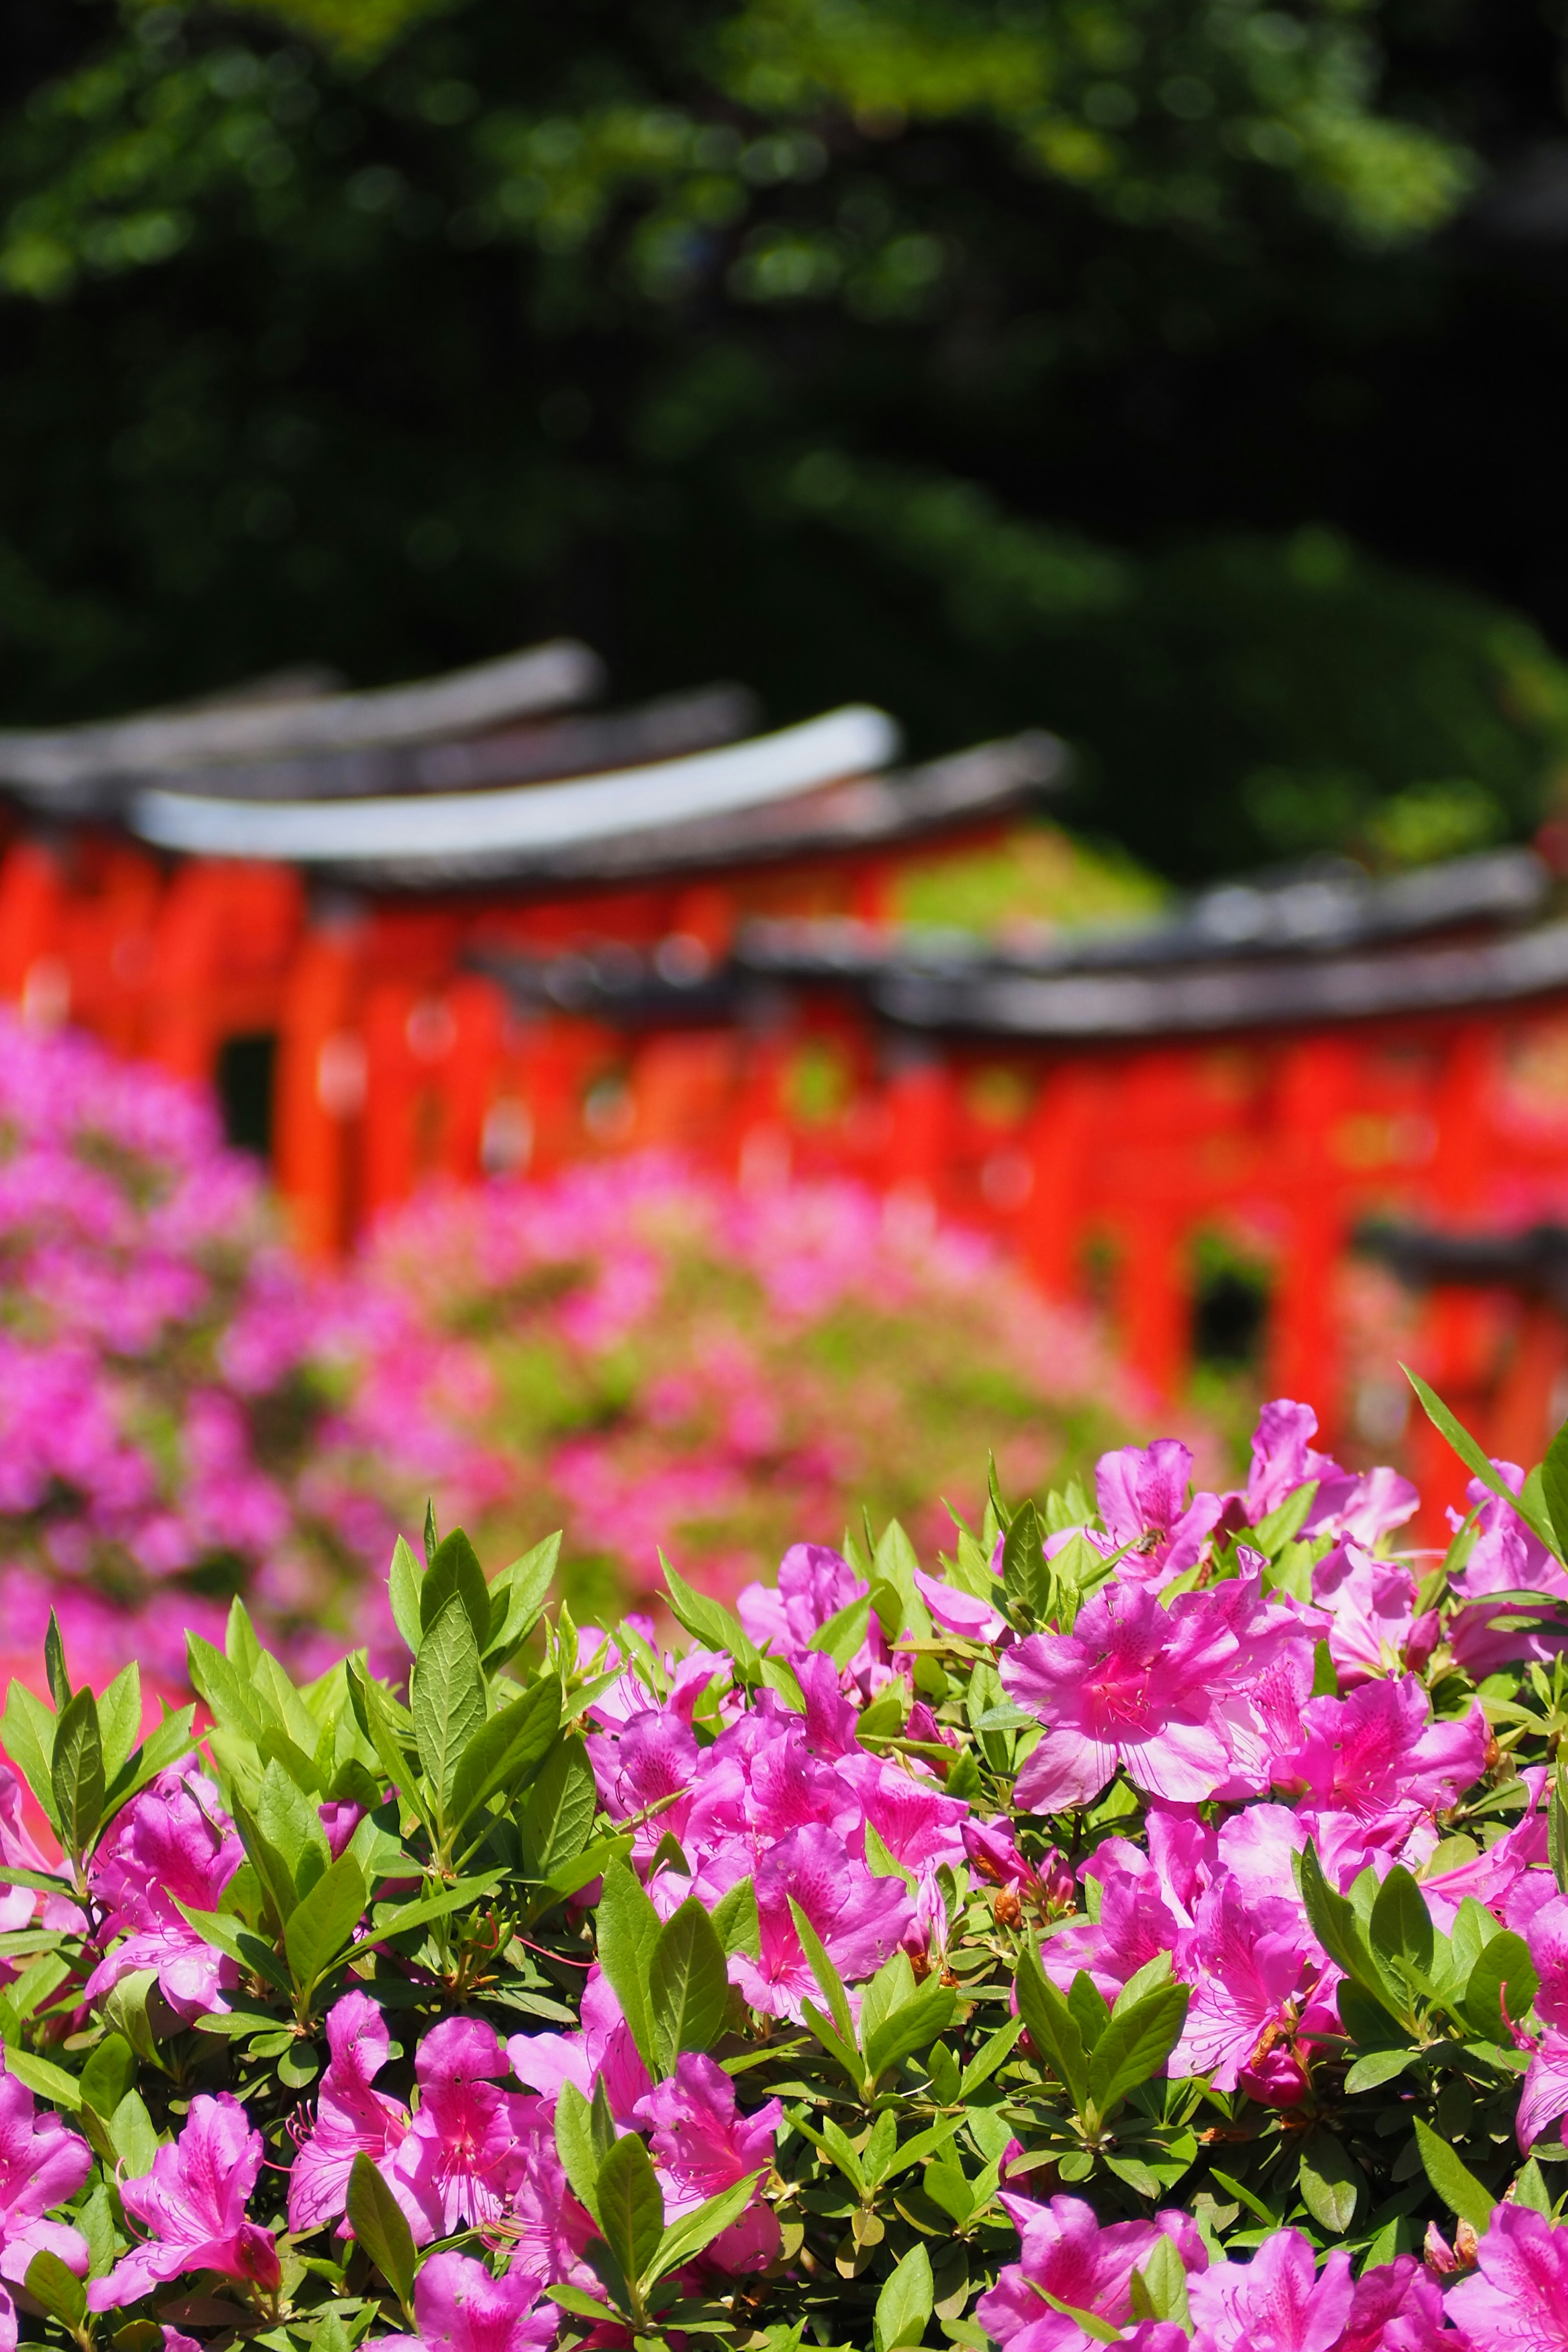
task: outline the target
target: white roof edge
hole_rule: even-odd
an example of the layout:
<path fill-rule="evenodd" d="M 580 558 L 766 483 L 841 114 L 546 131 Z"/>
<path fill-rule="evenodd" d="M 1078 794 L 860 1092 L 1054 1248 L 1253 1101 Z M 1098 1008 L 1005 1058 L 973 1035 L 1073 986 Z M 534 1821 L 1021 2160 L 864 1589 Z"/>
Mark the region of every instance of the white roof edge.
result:
<path fill-rule="evenodd" d="M 60 788 L 96 777 L 147 775 L 184 765 L 393 744 L 479 730 L 514 719 L 543 713 L 587 699 L 603 683 L 603 666 L 589 647 L 564 638 L 424 681 L 353 692 L 143 716 L 51 730 L 0 730 L 0 781 L 37 789 Z"/>
<path fill-rule="evenodd" d="M 155 845 L 190 854 L 286 862 L 342 865 L 427 856 L 543 851 L 665 824 L 759 805 L 885 767 L 899 755 L 900 732 L 889 716 L 869 706 L 848 707 L 744 743 L 563 782 L 436 795 L 369 798 L 347 802 L 253 803 L 148 789 L 136 795 L 129 814 L 132 831 Z"/>

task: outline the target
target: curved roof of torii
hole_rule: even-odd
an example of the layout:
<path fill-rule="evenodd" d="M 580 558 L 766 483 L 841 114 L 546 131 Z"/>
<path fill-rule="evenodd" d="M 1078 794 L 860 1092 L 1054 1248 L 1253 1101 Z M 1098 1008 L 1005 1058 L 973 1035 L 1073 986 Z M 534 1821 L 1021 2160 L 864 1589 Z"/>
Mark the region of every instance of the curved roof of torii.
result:
<path fill-rule="evenodd" d="M 110 818 L 153 846 L 179 854 L 293 864 L 355 884 L 413 891 L 481 886 L 500 881 L 579 882 L 755 863 L 878 846 L 1007 813 L 1066 775 L 1066 747 L 1039 732 L 957 755 L 900 777 L 889 772 L 900 747 L 896 722 L 877 709 L 853 705 L 767 734 L 735 741 L 752 719 L 752 699 L 738 688 L 716 687 L 619 713 L 560 716 L 599 688 L 601 667 L 587 648 L 563 641 L 422 684 L 361 693 L 323 692 L 308 678 L 266 681 L 219 704 L 45 732 L 0 731 L 0 787 L 55 821 Z"/>

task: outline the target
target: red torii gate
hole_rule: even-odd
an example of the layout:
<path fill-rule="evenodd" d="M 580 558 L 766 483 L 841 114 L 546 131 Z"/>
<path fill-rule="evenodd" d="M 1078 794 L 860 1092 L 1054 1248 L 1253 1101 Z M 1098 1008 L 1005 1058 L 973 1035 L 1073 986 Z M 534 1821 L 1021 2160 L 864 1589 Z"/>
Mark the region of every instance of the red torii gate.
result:
<path fill-rule="evenodd" d="M 1533 1459 L 1560 1394 L 1567 1352 L 1559 1308 L 1517 1284 L 1440 1286 L 1407 1311 L 1388 1287 L 1374 1301 L 1401 1328 L 1367 1328 L 1352 1236 L 1372 1215 L 1469 1232 L 1568 1216 L 1568 946 L 1543 915 L 1544 871 L 1522 852 L 1377 888 L 1342 879 L 1211 895 L 1163 932 L 1026 959 L 895 940 L 885 920 L 899 861 L 942 835 L 986 838 L 1062 770 L 1059 745 L 1034 737 L 887 779 L 890 723 L 859 711 L 737 745 L 744 702 L 713 692 L 608 719 L 551 716 L 593 685 L 592 657 L 560 646 L 418 689 L 247 705 L 0 740 L 0 779 L 19 806 L 0 866 L 0 990 L 40 1023 L 68 1017 L 187 1076 L 268 1079 L 275 1171 L 300 1243 L 330 1253 L 424 1179 L 554 1167 L 582 1155 L 673 1144 L 763 1183 L 784 1169 L 859 1174 L 887 1192 L 892 1214 L 954 1216 L 1004 1234 L 1048 1292 L 1077 1297 L 1100 1274 L 1130 1360 L 1156 1400 L 1179 1397 L 1192 1368 L 1195 1243 L 1225 1231 L 1273 1268 L 1267 1375 L 1275 1391 L 1311 1397 L 1336 1444 L 1386 1447 L 1396 1418 L 1388 1364 L 1404 1345 L 1497 1452 Z M 1454 1493 L 1452 1467 L 1437 1449 L 1415 1465 L 1435 1494 Z"/>

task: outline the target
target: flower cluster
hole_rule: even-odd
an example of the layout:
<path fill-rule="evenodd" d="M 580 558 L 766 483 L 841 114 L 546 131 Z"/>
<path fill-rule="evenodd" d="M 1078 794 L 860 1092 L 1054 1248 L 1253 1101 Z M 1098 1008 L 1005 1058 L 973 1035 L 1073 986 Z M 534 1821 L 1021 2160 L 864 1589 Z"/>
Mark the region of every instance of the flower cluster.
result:
<path fill-rule="evenodd" d="M 427 1485 L 444 1514 L 477 1527 L 487 1549 L 559 1521 L 568 1532 L 574 1592 L 610 1606 L 656 1580 L 658 1544 L 709 1588 L 732 1590 L 773 1559 L 798 1524 L 837 1528 L 861 1502 L 906 1517 L 967 1491 L 989 1444 L 1019 1486 L 1113 1434 L 1116 1385 L 1084 1325 L 997 1285 L 984 1244 L 898 1215 L 858 1185 L 800 1183 L 757 1194 L 648 1156 L 420 1201 L 391 1220 L 361 1257 L 336 1276 L 302 1266 L 280 1243 L 255 1164 L 224 1149 L 208 1097 L 71 1034 L 37 1035 L 0 1012 L 0 1671 L 31 1672 L 53 1605 L 84 1677 L 106 1680 L 133 1650 L 160 1690 L 184 1696 L 184 1628 L 221 1640 L 226 1599 L 237 1590 L 294 1666 L 320 1670 L 335 1654 L 322 1626 L 369 1641 L 379 1663 L 396 1653 L 378 1584 L 400 1510 L 422 1509 Z"/>
<path fill-rule="evenodd" d="M 1476 1475 L 1446 1557 L 1414 1564 L 1397 1548 L 1417 1498 L 1392 1472 L 1351 1475 L 1317 1450 L 1305 1406 L 1266 1408 L 1244 1488 L 1195 1494 L 1183 1445 L 1106 1454 L 1094 1483 L 1009 1508 L 994 1480 L 983 1520 L 926 1562 L 896 1520 L 863 1548 L 799 1543 L 731 1610 L 668 1572 L 679 1648 L 644 1616 L 600 1630 L 547 1612 L 556 1538 L 489 1579 L 462 1532 L 395 1546 L 385 1598 L 405 1661 L 389 1681 L 359 1652 L 299 1686 L 234 1602 L 221 1646 L 192 1633 L 188 1673 L 200 1697 L 145 1737 L 134 1664 L 95 1696 L 51 1623 L 44 1657 L 52 1705 L 12 1684 L 0 1797 L 0 2345 L 60 2331 L 85 2352 L 217 2352 L 243 2334 L 279 2352 L 485 2352 L 842 2347 L 1247 2352 L 1568 2352 L 1568 1432 L 1531 1477 L 1486 1456 L 1424 1391 Z"/>
<path fill-rule="evenodd" d="M 336 1490 L 316 1459 L 326 1419 L 332 1328 L 342 1319 L 330 1286 L 310 1283 L 274 1235 L 255 1164 L 223 1149 L 215 1109 L 204 1095 L 68 1034 L 40 1035 L 0 1013 L 0 1620 L 6 1662 L 29 1671 L 54 1605 L 82 1669 L 106 1678 L 132 1648 L 163 1689 L 183 1690 L 186 1625 L 221 1636 L 224 1594 L 243 1583 L 286 1628 L 322 1614 L 348 1559 Z"/>

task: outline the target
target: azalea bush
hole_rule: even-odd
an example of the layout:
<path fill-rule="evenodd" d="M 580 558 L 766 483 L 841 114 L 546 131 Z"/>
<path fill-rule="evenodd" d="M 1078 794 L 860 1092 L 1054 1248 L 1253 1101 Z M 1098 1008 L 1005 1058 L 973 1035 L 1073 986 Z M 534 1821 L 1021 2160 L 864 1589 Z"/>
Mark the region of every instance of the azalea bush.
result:
<path fill-rule="evenodd" d="M 428 1483 L 443 1513 L 512 1551 L 562 1524 L 574 1590 L 613 1606 L 656 1585 L 660 1543 L 695 1580 L 731 1593 L 777 1558 L 796 1525 L 839 1527 L 864 1502 L 935 1541 L 943 1491 L 964 1502 L 990 1444 L 1015 1486 L 1030 1487 L 1121 1433 L 1131 1407 L 1088 1324 L 996 1279 L 996 1255 L 982 1241 L 892 1212 L 862 1185 L 793 1182 L 754 1196 L 671 1160 L 645 1157 L 422 1199 L 393 1216 L 357 1259 L 337 1271 L 305 1265 L 289 1252 L 257 1164 L 226 1148 L 211 1096 L 68 1033 L 42 1034 L 0 1011 L 0 1670 L 34 1677 L 52 1606 L 82 1679 L 106 1681 L 133 1650 L 152 1690 L 185 1696 L 185 1629 L 218 1643 L 236 1592 L 293 1667 L 318 1673 L 354 1638 L 384 1664 L 397 1654 L 383 1572 L 401 1511 L 420 1513 Z"/>
<path fill-rule="evenodd" d="M 944 1495 L 973 1514 L 982 1501 L 988 1448 L 1012 1490 L 1029 1492 L 1093 1456 L 1133 1423 L 1133 1400 L 1089 1322 L 1000 1274 L 1000 1252 L 981 1235 L 935 1223 L 914 1204 L 845 1180 L 786 1181 L 747 1189 L 668 1154 L 646 1153 L 570 1168 L 549 1180 L 430 1192 L 396 1213 L 372 1237 L 357 1276 L 353 1393 L 340 1424 L 338 1466 L 358 1492 L 399 1497 L 416 1517 L 429 1480 L 442 1515 L 469 1527 L 481 1549 L 514 1550 L 559 1524 L 575 1602 L 657 1596 L 661 1549 L 685 1576 L 725 1598 L 771 1569 L 801 1526 L 837 1532 L 862 1514 L 900 1518 L 919 1544 L 942 1541 Z"/>
<path fill-rule="evenodd" d="M 82 1672 L 106 1680 L 133 1648 L 154 1683 L 174 1691 L 184 1685 L 185 1626 L 221 1638 L 228 1595 L 244 1588 L 294 1634 L 328 1611 L 343 1578 L 361 1578 L 363 1506 L 334 1475 L 323 1449 L 333 1400 L 332 1300 L 283 1249 L 254 1162 L 224 1149 L 216 1108 L 206 1095 L 68 1034 L 40 1034 L 0 1013 L 0 1650 L 11 1665 L 35 1666 L 53 1604 Z"/>
<path fill-rule="evenodd" d="M 50 1622 L 45 1701 L 14 1681 L 4 1715 L 0 2037 L 0 2348 L 28 2337 L 145 2352 L 255 2339 L 274 2352 L 684 2347 L 1069 2352 L 1095 2342 L 1198 2352 L 1544 2352 L 1568 2344 L 1568 1769 L 1555 1755 L 1568 1715 L 1568 1433 L 1531 1476 L 1485 1457 L 1425 1391 L 1475 1475 L 1446 1556 L 1398 1555 L 1416 1495 L 1392 1471 L 1352 1475 L 1315 1450 L 1305 1406 L 1267 1407 L 1238 1491 L 1196 1493 L 1179 1442 L 1108 1453 L 1093 1482 L 1011 1507 L 994 1481 L 982 1517 L 924 1561 L 896 1520 L 863 1548 L 800 1543 L 731 1611 L 669 1571 L 668 1602 L 688 1640 L 668 1650 L 647 1618 L 587 1628 L 549 1610 L 553 1539 L 489 1578 L 461 1532 L 395 1544 L 385 1593 L 403 1659 L 387 1679 L 358 1651 L 300 1686 L 233 1601 L 222 1645 L 190 1635 L 191 1706 L 143 1738 L 136 1664 L 94 1696 Z"/>

